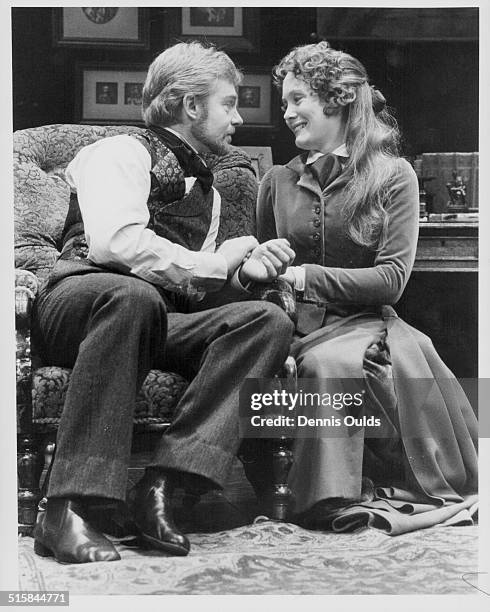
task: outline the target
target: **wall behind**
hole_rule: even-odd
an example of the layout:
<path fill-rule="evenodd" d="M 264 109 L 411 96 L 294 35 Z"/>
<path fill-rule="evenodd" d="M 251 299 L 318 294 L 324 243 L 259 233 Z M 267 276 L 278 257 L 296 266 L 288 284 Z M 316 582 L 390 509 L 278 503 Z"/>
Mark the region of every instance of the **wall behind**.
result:
<path fill-rule="evenodd" d="M 373 82 L 384 92 L 390 106 L 394 108 L 404 136 L 404 154 L 437 151 L 478 151 L 478 43 L 474 41 L 451 40 L 394 42 L 379 40 L 351 40 L 335 40 L 334 46 L 357 56 L 365 65 Z M 142 50 L 58 47 L 53 46 L 52 8 L 12 8 L 14 129 L 19 129 L 52 123 L 75 122 L 75 65 L 81 62 L 89 63 L 148 64 L 163 48 L 166 23 L 177 16 L 179 8 L 150 8 L 149 15 L 150 50 Z M 282 8 L 260 8 L 260 54 L 229 53 L 246 72 L 248 67 L 262 66 L 270 69 L 295 45 L 308 43 L 317 28 L 316 8 Z M 284 125 L 280 111 L 279 94 L 274 104 L 276 111 L 276 129 L 242 128 L 234 139 L 235 145 L 272 145 L 274 162 L 284 163 L 297 153 L 290 133 Z"/>

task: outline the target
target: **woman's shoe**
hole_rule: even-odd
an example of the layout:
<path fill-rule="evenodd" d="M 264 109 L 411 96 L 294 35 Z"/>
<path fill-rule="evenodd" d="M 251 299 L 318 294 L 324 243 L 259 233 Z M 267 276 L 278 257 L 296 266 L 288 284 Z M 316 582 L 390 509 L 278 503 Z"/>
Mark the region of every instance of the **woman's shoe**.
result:
<path fill-rule="evenodd" d="M 339 497 L 333 498 L 329 498 L 319 501 L 310 508 L 302 513 L 296 516 L 294 522 L 305 529 L 316 530 L 330 530 L 333 521 L 339 514 L 343 510 L 351 506 L 371 502 L 374 498 L 375 494 L 373 482 L 368 477 L 363 477 L 361 485 L 361 494 L 359 498 L 352 499 Z"/>
<path fill-rule="evenodd" d="M 120 556 L 110 541 L 90 526 L 83 517 L 84 513 L 82 505 L 78 502 L 65 498 L 49 498 L 47 504 L 46 511 L 39 513 L 36 525 L 33 532 L 35 553 L 42 557 L 53 556 L 59 563 L 81 563 L 119 560 Z"/>
<path fill-rule="evenodd" d="M 174 486 L 171 476 L 167 473 L 150 469 L 130 492 L 128 502 L 133 513 L 133 519 L 140 532 L 140 541 L 143 546 L 154 549 L 161 550 L 175 556 L 184 556 L 188 554 L 190 549 L 189 540 L 179 531 L 174 522 L 171 503 Z"/>

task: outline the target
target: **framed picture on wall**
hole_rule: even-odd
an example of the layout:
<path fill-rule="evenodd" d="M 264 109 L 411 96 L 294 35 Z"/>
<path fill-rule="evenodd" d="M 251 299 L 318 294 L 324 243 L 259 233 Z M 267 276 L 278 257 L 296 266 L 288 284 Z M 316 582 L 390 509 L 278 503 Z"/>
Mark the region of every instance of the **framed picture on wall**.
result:
<path fill-rule="evenodd" d="M 142 124 L 141 109 L 142 91 L 147 72 L 146 67 L 139 65 L 127 66 L 79 65 L 77 69 L 77 96 L 76 119 L 81 123 L 106 124 Z"/>
<path fill-rule="evenodd" d="M 148 27 L 148 9 L 134 7 L 66 7 L 53 10 L 54 44 L 60 46 L 92 46 L 149 48 Z"/>
<path fill-rule="evenodd" d="M 259 48 L 259 9 L 255 8 L 229 7 L 183 7 L 180 11 L 180 22 L 175 29 L 174 36 L 180 40 L 197 39 L 211 42 L 226 50 L 248 52 L 257 52 Z"/>
<path fill-rule="evenodd" d="M 271 73 L 269 69 L 259 68 L 248 68 L 244 74 L 244 78 L 242 82 L 238 87 L 238 110 L 244 121 L 243 127 L 274 127 L 273 114 L 273 102 L 272 79 Z"/>
<path fill-rule="evenodd" d="M 253 146 L 246 146 L 240 145 L 240 149 L 246 152 L 250 157 L 254 169 L 256 173 L 256 176 L 260 181 L 268 170 L 273 167 L 272 151 L 271 147 Z"/>

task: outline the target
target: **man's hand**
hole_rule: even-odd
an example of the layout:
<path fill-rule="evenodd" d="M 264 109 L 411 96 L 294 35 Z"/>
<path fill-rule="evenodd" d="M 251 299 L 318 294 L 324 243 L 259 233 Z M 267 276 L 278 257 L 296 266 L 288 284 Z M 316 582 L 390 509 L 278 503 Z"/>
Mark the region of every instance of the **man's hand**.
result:
<path fill-rule="evenodd" d="M 221 254 L 225 258 L 228 268 L 228 277 L 232 276 L 236 269 L 241 263 L 254 249 L 259 244 L 256 238 L 252 236 L 243 236 L 226 240 L 219 248 L 216 252 Z"/>
<path fill-rule="evenodd" d="M 245 285 L 248 281 L 267 282 L 272 281 L 285 272 L 287 268 L 293 261 L 295 257 L 295 253 L 290 247 L 289 242 L 285 239 L 273 239 L 259 245 L 254 249 L 250 256 L 243 264 L 240 270 L 239 277 L 240 282 Z"/>

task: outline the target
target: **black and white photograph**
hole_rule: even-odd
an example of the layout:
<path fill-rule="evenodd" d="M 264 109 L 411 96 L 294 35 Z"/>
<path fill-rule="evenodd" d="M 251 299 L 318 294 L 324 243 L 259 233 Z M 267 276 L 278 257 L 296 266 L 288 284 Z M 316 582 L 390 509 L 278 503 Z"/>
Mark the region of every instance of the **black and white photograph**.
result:
<path fill-rule="evenodd" d="M 86 18 L 93 23 L 98 24 L 105 24 L 114 19 L 118 12 L 118 7 L 85 7 L 81 9 Z"/>
<path fill-rule="evenodd" d="M 124 83 L 124 103 L 128 105 L 133 105 L 140 106 L 142 102 L 142 93 L 143 83 Z"/>
<path fill-rule="evenodd" d="M 113 105 L 118 103 L 118 82 L 95 82 L 95 104 L 111 104 Z"/>
<path fill-rule="evenodd" d="M 256 86 L 239 86 L 238 91 L 238 106 L 241 107 L 256 108 L 260 108 L 260 87 Z"/>
<path fill-rule="evenodd" d="M 185 7 L 174 9 L 165 9 L 164 14 L 164 24 L 163 31 L 167 34 L 163 39 L 172 38 L 180 40 L 198 40 L 215 45 L 230 52 L 238 52 L 256 55 L 260 52 L 260 11 L 257 7 Z"/>
<path fill-rule="evenodd" d="M 235 7 L 201 7 L 185 8 L 182 8 L 182 34 L 189 35 L 207 35 L 230 36 L 243 36 L 243 9 Z"/>
<path fill-rule="evenodd" d="M 65 47 L 112 47 L 147 48 L 148 40 L 148 19 L 146 10 L 135 7 L 65 7 L 57 9 L 49 9 L 53 14 L 45 18 L 52 18 L 55 45 Z"/>
<path fill-rule="evenodd" d="M 238 100 L 237 105 L 243 121 L 243 127 L 246 128 L 259 125 L 272 128 L 276 126 L 275 119 L 279 114 L 273 105 L 275 101 L 278 107 L 280 103 L 274 99 L 273 81 L 272 76 L 267 70 L 251 66 L 244 75 L 242 83 L 238 88 Z"/>
<path fill-rule="evenodd" d="M 207 27 L 211 26 L 224 27 L 235 27 L 235 19 L 239 21 L 238 12 L 235 16 L 236 10 L 232 7 L 197 7 L 189 9 L 189 22 L 190 27 Z"/>
<path fill-rule="evenodd" d="M 373 1 L 305 6 L 232 6 L 58 7 L 13 5 L 1 8 L 5 69 L 13 84 L 3 113 L 5 138 L 4 343 L 2 434 L 2 542 L 0 604 L 159 608 L 187 603 L 244 608 L 381 609 L 485 609 L 490 592 L 488 465 L 490 461 L 488 275 L 488 80 L 490 7 L 478 0 L 386 4 Z"/>
<path fill-rule="evenodd" d="M 95 63 L 89 64 L 76 64 L 75 69 L 75 88 L 74 113 L 77 121 L 84 123 L 117 123 L 122 124 L 128 122 L 143 124 L 141 112 L 142 90 L 146 73 L 142 65 Z"/>

